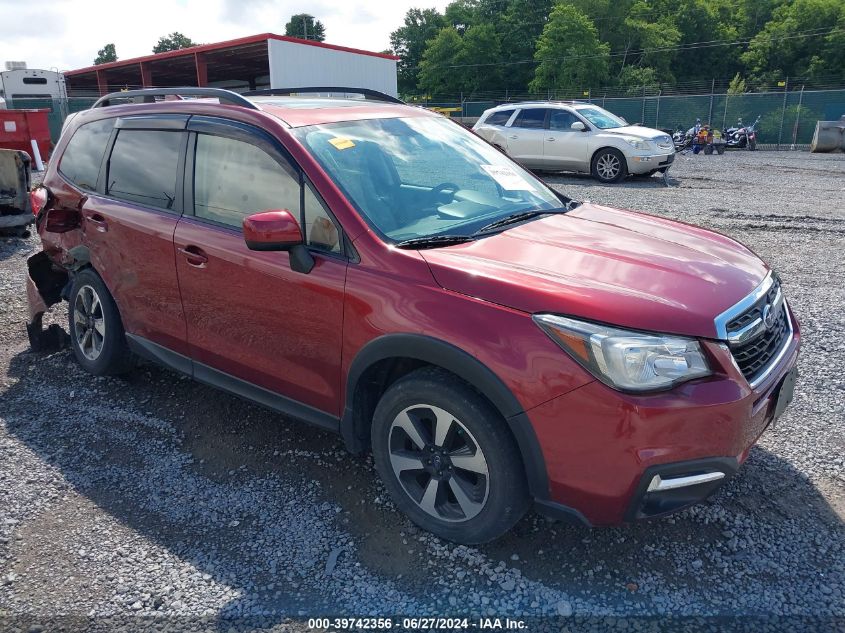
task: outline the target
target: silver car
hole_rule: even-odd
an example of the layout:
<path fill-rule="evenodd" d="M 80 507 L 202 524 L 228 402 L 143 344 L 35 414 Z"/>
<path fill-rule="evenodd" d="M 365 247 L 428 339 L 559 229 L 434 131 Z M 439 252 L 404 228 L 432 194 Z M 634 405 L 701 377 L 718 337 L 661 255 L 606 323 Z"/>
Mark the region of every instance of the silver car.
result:
<path fill-rule="evenodd" d="M 575 102 L 525 102 L 502 105 L 485 111 L 473 128 L 476 133 L 528 168 L 544 170 L 560 170 L 590 173 L 597 179 L 606 183 L 619 181 L 628 174 L 647 175 L 668 170 L 674 159 L 675 149 L 671 136 L 659 130 L 632 125 L 602 108 L 592 104 Z"/>

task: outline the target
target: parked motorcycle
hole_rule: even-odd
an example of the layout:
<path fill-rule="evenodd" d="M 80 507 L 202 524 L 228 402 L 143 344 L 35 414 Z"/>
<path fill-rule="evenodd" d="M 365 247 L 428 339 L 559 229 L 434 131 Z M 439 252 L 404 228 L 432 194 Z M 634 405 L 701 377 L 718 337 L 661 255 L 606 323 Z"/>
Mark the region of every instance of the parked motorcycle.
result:
<path fill-rule="evenodd" d="M 751 151 L 756 150 L 757 140 L 757 126 L 761 118 L 759 115 L 751 126 L 743 126 L 741 117 L 739 118 L 736 127 L 728 128 L 725 132 L 725 139 L 727 147 L 731 149 L 747 149 Z"/>

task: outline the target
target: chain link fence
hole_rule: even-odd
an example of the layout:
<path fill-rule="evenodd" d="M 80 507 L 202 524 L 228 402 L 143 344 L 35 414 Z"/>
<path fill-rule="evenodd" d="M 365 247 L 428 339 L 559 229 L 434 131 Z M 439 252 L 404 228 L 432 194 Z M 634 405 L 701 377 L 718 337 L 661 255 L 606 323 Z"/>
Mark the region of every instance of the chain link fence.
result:
<path fill-rule="evenodd" d="M 741 118 L 745 124 L 751 124 L 759 115 L 758 134 L 758 146 L 778 149 L 805 148 L 811 142 L 817 120 L 836 120 L 845 113 L 845 89 L 831 90 L 805 90 L 801 89 L 739 94 L 714 93 L 694 95 L 662 94 L 644 94 L 640 96 L 577 95 L 558 93 L 549 93 L 543 96 L 550 100 L 573 99 L 599 105 L 633 123 L 669 131 L 691 128 L 697 118 L 721 130 L 731 127 Z M 471 121 L 478 118 L 485 110 L 501 103 L 525 100 L 529 95 L 503 94 L 483 99 L 465 99 L 460 96 L 450 98 L 418 96 L 405 97 L 410 103 L 446 109 L 449 115 Z M 71 113 L 90 108 L 97 98 L 92 96 L 62 99 L 36 98 L 9 100 L 6 107 L 15 109 L 38 108 L 49 110 L 49 123 L 53 142 L 57 141 L 65 118 Z"/>
<path fill-rule="evenodd" d="M 716 93 L 693 95 L 680 95 L 644 94 L 640 96 L 598 96 L 590 93 L 579 95 L 552 93 L 544 95 L 545 100 L 575 100 L 599 105 L 630 122 L 671 132 L 692 127 L 698 118 L 717 129 L 723 130 L 735 126 L 740 118 L 745 125 L 753 123 L 759 115 L 758 134 L 758 147 L 776 149 L 804 149 L 810 146 L 817 120 L 836 120 L 845 113 L 845 89 L 831 90 L 808 90 L 800 89 L 738 94 Z M 498 98 L 482 99 L 446 99 L 426 96 L 406 97 L 410 103 L 448 110 L 451 115 L 471 121 L 478 118 L 486 109 L 505 103 L 529 99 L 537 100 L 537 95 L 502 95 Z"/>

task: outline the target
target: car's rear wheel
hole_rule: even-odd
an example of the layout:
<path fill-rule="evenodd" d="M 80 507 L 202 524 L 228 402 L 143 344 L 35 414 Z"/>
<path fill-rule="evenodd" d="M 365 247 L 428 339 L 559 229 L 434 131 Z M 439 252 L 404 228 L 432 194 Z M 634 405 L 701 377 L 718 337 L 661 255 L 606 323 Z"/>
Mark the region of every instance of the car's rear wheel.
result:
<path fill-rule="evenodd" d="M 626 160 L 624 156 L 620 151 L 613 148 L 605 148 L 598 151 L 594 156 L 591 165 L 591 172 L 594 178 L 604 183 L 613 183 L 622 179 L 627 174 Z"/>
<path fill-rule="evenodd" d="M 69 298 L 69 328 L 72 347 L 77 360 L 86 371 L 96 375 L 113 375 L 125 373 L 133 367 L 133 357 L 127 345 L 121 319 L 115 302 L 102 280 L 93 270 L 85 269 L 75 275 Z"/>
<path fill-rule="evenodd" d="M 395 504 L 422 528 L 451 541 L 467 544 L 485 543 L 505 533 L 523 516 L 528 507 L 529 497 L 519 452 L 501 416 L 484 398 L 452 375 L 437 369 L 428 368 L 415 371 L 393 384 L 382 397 L 375 411 L 372 432 L 373 453 L 377 469 Z"/>

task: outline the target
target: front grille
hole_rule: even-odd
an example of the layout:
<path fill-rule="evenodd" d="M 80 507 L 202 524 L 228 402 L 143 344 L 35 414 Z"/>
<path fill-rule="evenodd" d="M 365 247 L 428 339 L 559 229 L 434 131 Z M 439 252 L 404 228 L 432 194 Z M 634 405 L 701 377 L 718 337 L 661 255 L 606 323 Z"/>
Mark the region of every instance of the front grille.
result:
<path fill-rule="evenodd" d="M 786 305 L 781 296 L 780 282 L 775 278 L 770 289 L 748 309 L 727 322 L 726 329 L 731 351 L 738 366 L 748 381 L 752 383 L 763 375 L 787 341 L 791 333 L 791 326 L 789 322 Z M 739 342 L 730 343 L 732 336 L 749 327 L 755 332 L 753 336 Z M 763 322 L 767 311 L 771 312 L 771 324 L 766 326 Z M 763 323 L 755 328 L 754 323 Z"/>

